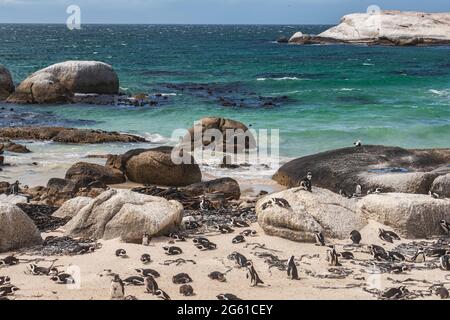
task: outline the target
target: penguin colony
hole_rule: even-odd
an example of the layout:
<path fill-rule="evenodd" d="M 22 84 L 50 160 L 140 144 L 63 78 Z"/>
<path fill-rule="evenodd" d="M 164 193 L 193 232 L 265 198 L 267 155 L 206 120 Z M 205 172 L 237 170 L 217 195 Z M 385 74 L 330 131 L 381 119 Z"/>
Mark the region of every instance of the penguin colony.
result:
<path fill-rule="evenodd" d="M 347 265 L 351 264 L 380 267 L 381 273 L 389 273 L 394 275 L 405 274 L 418 266 L 423 267 L 430 263 L 445 274 L 450 271 L 450 223 L 444 219 L 438 222 L 444 236 L 430 245 L 418 246 L 410 255 L 401 250 L 401 237 L 395 232 L 380 228 L 377 235 L 383 245 L 365 243 L 361 233 L 355 229 L 351 232 L 345 245 L 332 244 L 325 236 L 326 232 L 322 230 L 314 231 L 314 236 L 318 252 L 326 254 L 316 254 L 333 272 L 345 271 Z M 251 220 L 246 219 L 246 214 L 234 216 L 227 222 L 214 222 L 208 229 L 216 234 L 229 235 L 229 240 L 237 249 L 224 258 L 232 265 L 227 271 L 211 270 L 205 277 L 214 282 L 227 283 L 227 274 L 232 271 L 241 274 L 242 280 L 248 282 L 249 287 L 263 287 L 270 286 L 270 279 L 263 279 L 258 268 L 250 258 L 239 252 L 242 246 L 253 245 L 257 248 L 270 250 L 263 245 L 253 242 L 254 237 L 258 236 L 257 232 L 251 228 Z M 117 248 L 112 254 L 117 259 L 132 259 L 140 262 L 143 267 L 132 269 L 133 275 L 122 277 L 108 269 L 105 274 L 110 277 L 110 298 L 116 300 L 136 300 L 136 296 L 126 295 L 127 287 L 133 286 L 142 288 L 142 292 L 163 300 L 171 300 L 169 294 L 159 285 L 161 274 L 147 265 L 156 264 L 149 252 L 137 257 L 130 257 L 125 249 Z M 210 240 L 206 235 L 196 230 L 202 225 L 198 221 L 188 220 L 184 227 L 186 231 L 168 234 L 169 243 L 162 248 L 163 253 L 169 257 L 175 256 L 176 260 L 166 260 L 182 264 L 193 260 L 185 260 L 179 257 L 185 253 L 176 243 L 188 243 L 198 251 L 212 251 L 217 249 L 218 245 Z M 264 258 L 270 269 L 274 266 L 285 273 L 286 280 L 300 282 L 309 276 L 321 277 L 308 271 L 302 261 L 305 257 L 299 254 L 287 256 L 285 260 L 271 253 L 265 253 L 254 256 Z M 68 285 L 76 283 L 76 276 L 67 272 L 62 272 L 61 266 L 55 266 L 54 262 L 45 267 L 36 262 L 27 265 L 28 275 L 46 277 L 55 283 Z M 13 255 L 0 258 L 0 301 L 19 295 L 20 289 L 12 284 L 11 278 L 4 274 L 7 268 L 21 263 L 20 259 Z M 383 291 L 365 290 L 380 299 L 412 299 L 419 296 L 398 280 L 395 285 Z M 178 295 L 186 297 L 196 297 L 195 281 L 186 271 L 171 275 L 172 283 L 179 286 Z M 276 206 L 288 210 L 293 210 L 287 200 L 279 198 L 271 198 L 261 205 L 263 210 Z M 442 299 L 449 299 L 449 293 L 446 287 L 446 283 L 432 283 L 428 291 Z M 309 172 L 299 183 L 299 189 L 295 192 L 312 192 L 312 173 Z M 200 212 L 206 213 L 211 210 L 215 210 L 213 204 L 202 196 L 199 208 Z M 229 292 L 217 292 L 215 297 L 220 300 L 240 300 L 239 296 Z M 362 197 L 364 194 L 361 186 L 356 183 L 354 193 L 348 194 L 341 189 L 341 195 L 347 197 Z M 142 246 L 149 247 L 153 246 L 151 236 L 145 232 L 142 236 Z M 391 250 L 387 250 L 384 244 L 393 244 L 399 246 Z M 383 192 L 380 188 L 367 191 L 367 194 Z M 354 253 L 359 253 L 358 257 L 365 254 L 365 259 L 356 259 Z M 360 141 L 354 145 L 361 148 Z M 429 194 L 433 197 L 441 197 L 435 195 Z"/>

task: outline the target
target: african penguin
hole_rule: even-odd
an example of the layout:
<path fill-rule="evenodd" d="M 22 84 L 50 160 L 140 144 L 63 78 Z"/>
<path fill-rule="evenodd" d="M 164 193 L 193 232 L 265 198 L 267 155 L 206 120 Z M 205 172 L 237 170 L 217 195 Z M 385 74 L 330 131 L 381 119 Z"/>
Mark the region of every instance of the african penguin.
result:
<path fill-rule="evenodd" d="M 216 296 L 218 300 L 241 300 L 241 299 L 237 297 L 237 296 L 233 294 L 226 293 L 224 294 L 220 294 Z"/>
<path fill-rule="evenodd" d="M 356 245 L 360 244 L 361 240 L 362 240 L 362 236 L 361 236 L 360 232 L 356 231 L 358 230 L 353 230 L 350 234 L 350 239 L 351 239 L 353 244 Z"/>
<path fill-rule="evenodd" d="M 234 260 L 235 262 L 239 268 L 244 267 L 246 266 L 248 259 L 243 255 L 237 252 L 234 252 L 228 256 L 229 261 L 230 260 Z"/>
<path fill-rule="evenodd" d="M 155 295 L 160 298 L 164 300 L 171 300 L 170 296 L 164 291 L 160 289 L 158 289 L 154 292 L 154 296 Z"/>
<path fill-rule="evenodd" d="M 256 230 L 255 230 L 248 229 L 243 231 L 239 234 L 247 237 L 252 236 L 256 236 L 257 233 Z"/>
<path fill-rule="evenodd" d="M 0 286 L 3 285 L 9 284 L 11 280 L 12 279 L 8 276 L 0 276 Z"/>
<path fill-rule="evenodd" d="M 113 300 L 120 300 L 124 299 L 125 292 L 125 288 L 124 284 L 120 278 L 120 276 L 116 274 L 113 278 L 111 282 L 110 291 L 110 298 Z"/>
<path fill-rule="evenodd" d="M 316 245 L 323 246 L 325 246 L 325 239 L 322 233 L 323 232 L 318 231 L 314 231 L 315 238 L 316 242 Z"/>
<path fill-rule="evenodd" d="M 232 243 L 235 244 L 241 243 L 245 242 L 245 240 L 244 236 L 240 235 L 237 236 L 232 239 Z"/>
<path fill-rule="evenodd" d="M 449 223 L 445 220 L 444 219 L 440 221 L 440 225 L 443 230 L 444 230 L 446 234 L 450 234 L 450 223 Z"/>
<path fill-rule="evenodd" d="M 178 255 L 183 253 L 183 250 L 182 252 L 181 248 L 173 246 L 169 246 L 171 247 L 163 247 L 164 250 L 166 255 Z"/>
<path fill-rule="evenodd" d="M 75 280 L 72 276 L 72 275 L 65 273 L 60 273 L 56 275 L 52 277 L 51 276 L 51 280 L 59 284 L 75 284 Z"/>
<path fill-rule="evenodd" d="M 360 140 L 358 140 L 353 143 L 353 144 L 355 147 L 359 147 L 362 146 L 362 141 Z"/>
<path fill-rule="evenodd" d="M 127 278 L 122 281 L 127 285 L 137 286 L 141 286 L 144 285 L 144 278 L 139 276 L 131 276 Z"/>
<path fill-rule="evenodd" d="M 153 276 L 149 275 L 145 277 L 144 283 L 146 290 L 147 293 L 149 293 L 153 294 L 159 289 L 156 281 Z"/>
<path fill-rule="evenodd" d="M 245 266 L 246 266 L 248 271 L 247 276 L 247 278 L 250 278 L 252 286 L 256 286 L 259 284 L 264 284 L 264 283 L 260 278 L 255 269 L 252 261 L 248 260 Z"/>
<path fill-rule="evenodd" d="M 232 217 L 231 220 L 230 224 L 235 227 L 242 228 L 249 227 L 249 224 L 246 222 L 242 220 L 234 219 L 236 218 Z"/>
<path fill-rule="evenodd" d="M 142 245 L 145 246 L 149 246 L 150 244 L 151 238 L 148 233 L 144 233 L 142 239 Z"/>
<path fill-rule="evenodd" d="M 0 265 L 11 266 L 19 264 L 19 260 L 13 256 L 8 256 L 0 260 Z"/>
<path fill-rule="evenodd" d="M 115 251 L 115 255 L 118 257 L 125 258 L 129 257 L 127 255 L 127 252 L 123 249 L 118 249 Z"/>
<path fill-rule="evenodd" d="M 226 282 L 225 274 L 222 273 L 218 271 L 213 271 L 215 272 L 211 272 L 208 276 L 210 279 L 219 281 L 220 282 Z"/>
<path fill-rule="evenodd" d="M 400 274 L 409 270 L 409 267 L 405 265 L 393 265 L 389 270 L 390 273 L 395 274 Z"/>
<path fill-rule="evenodd" d="M 181 235 L 177 233 L 170 233 L 169 236 L 171 238 L 178 242 L 184 242 L 186 241 L 185 237 L 184 237 Z"/>
<path fill-rule="evenodd" d="M 406 260 L 405 256 L 398 252 L 394 251 L 388 251 L 388 255 L 391 261 L 393 261 L 402 262 Z"/>
<path fill-rule="evenodd" d="M 308 172 L 306 176 L 299 182 L 299 186 L 302 187 L 300 188 L 306 191 L 312 192 L 312 182 L 311 184 L 312 177 L 312 173 L 310 172 Z"/>
<path fill-rule="evenodd" d="M 441 256 L 439 260 L 441 269 L 446 271 L 450 271 L 450 251 L 447 251 L 447 253 L 445 255 Z"/>
<path fill-rule="evenodd" d="M 175 284 L 183 284 L 190 283 L 193 281 L 189 275 L 185 273 L 181 273 L 174 276 L 173 275 L 172 282 Z"/>
<path fill-rule="evenodd" d="M 423 248 L 419 248 L 415 254 L 411 259 L 411 262 L 418 263 L 422 263 L 426 261 L 425 253 L 424 252 Z"/>
<path fill-rule="evenodd" d="M 382 293 L 381 297 L 386 299 L 393 300 L 397 300 L 403 298 L 408 292 L 405 285 L 400 287 L 396 288 L 391 288 Z"/>
<path fill-rule="evenodd" d="M 354 257 L 353 253 L 348 251 L 344 251 L 344 252 L 339 253 L 339 257 L 340 255 L 343 259 L 348 260 L 353 260 L 354 258 Z"/>
<path fill-rule="evenodd" d="M 30 264 L 29 267 L 30 273 L 33 275 L 47 275 L 45 276 L 52 275 L 56 275 L 59 273 L 57 269 L 53 267 L 53 265 L 47 268 L 43 267 L 40 267 L 34 264 Z"/>
<path fill-rule="evenodd" d="M 436 295 L 440 296 L 441 299 L 448 299 L 449 297 L 449 291 L 443 286 L 436 288 L 435 293 Z"/>
<path fill-rule="evenodd" d="M 290 277 L 291 280 L 299 280 L 298 272 L 297 267 L 295 263 L 295 257 L 293 256 L 292 255 L 288 261 L 287 273 L 288 277 Z"/>
<path fill-rule="evenodd" d="M 383 247 L 375 245 L 371 245 L 370 244 L 369 249 L 374 259 L 378 261 L 390 261 L 389 256 L 385 249 Z"/>
<path fill-rule="evenodd" d="M 330 266 L 341 266 L 338 259 L 338 254 L 335 249 L 335 246 L 333 245 L 331 246 L 329 246 L 331 250 L 327 250 L 327 259 L 329 263 Z"/>
<path fill-rule="evenodd" d="M 179 290 L 180 294 L 184 296 L 193 296 L 194 294 L 194 290 L 192 286 L 190 285 L 185 284 L 181 286 Z"/>
<path fill-rule="evenodd" d="M 141 255 L 140 261 L 145 264 L 147 264 L 151 262 L 152 260 L 151 261 L 151 256 L 148 254 L 145 254 Z"/>
<path fill-rule="evenodd" d="M 156 271 L 152 269 L 135 269 L 135 271 L 139 274 L 144 277 L 151 276 L 155 278 L 161 277 L 160 276 L 160 274 Z"/>
<path fill-rule="evenodd" d="M 215 225 L 214 228 L 220 232 L 220 233 L 225 234 L 233 233 L 234 231 L 235 230 L 229 227 L 230 226 L 222 225 Z"/>
<path fill-rule="evenodd" d="M 15 292 L 21 289 L 13 285 L 7 285 L 5 286 L 0 287 L 0 296 L 3 296 L 14 295 Z"/>

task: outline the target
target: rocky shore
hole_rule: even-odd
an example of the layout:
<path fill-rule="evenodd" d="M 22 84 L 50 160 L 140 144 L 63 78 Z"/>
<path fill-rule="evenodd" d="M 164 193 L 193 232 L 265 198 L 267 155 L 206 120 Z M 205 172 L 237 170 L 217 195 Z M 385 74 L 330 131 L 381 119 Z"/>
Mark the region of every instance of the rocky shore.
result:
<path fill-rule="evenodd" d="M 343 17 L 338 25 L 327 30 L 317 35 L 310 35 L 297 32 L 289 39 L 289 43 L 296 44 L 354 44 L 377 45 L 400 46 L 450 45 L 450 13 L 434 13 L 412 12 L 390 11 L 374 11 L 375 12 L 349 14 Z"/>

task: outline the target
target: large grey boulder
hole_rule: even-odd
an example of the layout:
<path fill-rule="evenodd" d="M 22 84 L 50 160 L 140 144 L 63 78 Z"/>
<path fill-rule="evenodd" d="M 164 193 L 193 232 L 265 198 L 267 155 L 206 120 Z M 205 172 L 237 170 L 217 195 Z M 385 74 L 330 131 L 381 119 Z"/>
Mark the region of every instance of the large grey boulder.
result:
<path fill-rule="evenodd" d="M 68 169 L 64 178 L 73 181 L 99 181 L 105 184 L 118 184 L 122 183 L 126 181 L 124 174 L 120 170 L 96 164 L 84 162 L 78 162 Z"/>
<path fill-rule="evenodd" d="M 314 241 L 314 231 L 322 231 L 327 237 L 340 238 L 347 238 L 352 230 L 358 230 L 366 225 L 366 219 L 358 212 L 357 199 L 351 199 L 345 198 L 328 190 L 314 187 L 312 192 L 307 192 L 297 187 L 266 196 L 258 201 L 255 207 L 259 224 L 267 234 L 278 236 L 292 240 L 310 242 Z M 286 200 L 291 207 L 285 208 L 273 204 L 268 206 L 267 203 L 275 198 L 280 198 Z"/>
<path fill-rule="evenodd" d="M 19 103 L 47 103 L 70 102 L 72 96 L 77 93 L 117 94 L 119 89 L 119 81 L 117 75 L 111 66 L 102 62 L 94 61 L 68 61 L 55 64 L 34 73 L 27 78 L 17 87 L 15 92 L 8 98 L 8 102 Z"/>
<path fill-rule="evenodd" d="M 450 163 L 450 149 L 432 149 L 424 150 L 404 149 L 397 147 L 393 147 L 370 145 L 364 145 L 360 147 L 352 147 L 328 151 L 295 159 L 283 165 L 272 178 L 282 185 L 290 187 L 298 186 L 301 179 L 306 176 L 307 172 L 311 171 L 313 175 L 313 185 L 337 192 L 342 189 L 349 193 L 354 193 L 356 183 L 361 185 L 364 191 L 378 187 L 386 187 L 385 191 L 398 192 L 428 193 L 434 178 L 441 173 L 432 170 Z"/>
<path fill-rule="evenodd" d="M 112 168 L 122 170 L 131 181 L 144 184 L 149 184 L 169 186 L 186 186 L 195 183 L 200 182 L 202 177 L 200 169 L 194 158 L 190 155 L 187 155 L 187 163 L 174 163 L 172 159 L 172 154 L 173 148 L 169 147 L 160 147 L 152 149 L 137 149 L 131 150 L 122 155 L 109 157 L 106 166 Z"/>
<path fill-rule="evenodd" d="M 12 77 L 8 69 L 6 68 L 2 65 L 0 65 L 0 101 L 6 99 L 13 91 L 14 93 L 14 85 Z"/>
<path fill-rule="evenodd" d="M 162 235 L 178 228 L 182 220 L 183 214 L 183 207 L 179 202 L 137 193 L 129 190 L 116 190 L 112 189 L 104 192 L 94 199 L 87 205 L 80 209 L 80 201 L 74 201 L 70 203 L 74 205 L 71 210 L 68 203 L 64 210 L 64 216 L 74 216 L 64 227 L 66 234 L 70 236 L 79 237 L 90 237 L 100 239 L 106 239 L 121 238 L 124 242 L 140 243 L 144 233 L 148 233 L 151 236 Z"/>
<path fill-rule="evenodd" d="M 449 174 L 443 175 L 438 177 L 434 180 L 432 185 L 431 187 L 431 191 L 445 197 L 450 198 L 450 172 Z"/>
<path fill-rule="evenodd" d="M 189 150 L 200 149 L 207 147 L 215 150 L 233 153 L 241 152 L 245 150 L 255 148 L 256 146 L 255 138 L 249 130 L 247 126 L 240 122 L 230 119 L 215 117 L 207 117 L 201 119 L 192 127 L 188 130 L 188 134 L 183 138 L 182 145 Z"/>
<path fill-rule="evenodd" d="M 76 215 L 77 215 L 79 211 L 94 201 L 92 198 L 88 197 L 77 197 L 67 201 L 63 204 L 62 204 L 60 208 L 51 215 L 58 218 L 72 218 Z"/>
<path fill-rule="evenodd" d="M 4 252 L 25 247 L 42 244 L 42 239 L 40 233 L 33 221 L 19 208 L 15 205 L 1 201 L 0 204 L 0 252 Z"/>
<path fill-rule="evenodd" d="M 434 199 L 428 195 L 397 193 L 377 194 L 372 194 L 365 197 L 358 202 L 359 209 L 362 215 L 366 219 L 371 219 L 400 231 L 406 238 L 424 238 L 443 233 L 438 222 L 442 219 L 450 220 L 450 199 Z"/>

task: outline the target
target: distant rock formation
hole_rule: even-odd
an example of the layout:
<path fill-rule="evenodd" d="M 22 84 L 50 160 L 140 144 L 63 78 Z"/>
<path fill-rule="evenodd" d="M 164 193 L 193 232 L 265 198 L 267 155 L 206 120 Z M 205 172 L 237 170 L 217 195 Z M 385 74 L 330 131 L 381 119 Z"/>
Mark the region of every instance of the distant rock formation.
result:
<path fill-rule="evenodd" d="M 6 99 L 13 91 L 14 93 L 14 86 L 12 77 L 8 69 L 7 69 L 2 65 L 0 65 L 0 101 Z"/>
<path fill-rule="evenodd" d="M 119 80 L 117 75 L 111 66 L 102 62 L 94 61 L 68 61 L 55 64 L 34 73 L 24 80 L 9 97 L 7 101 L 13 103 L 29 103 L 33 104 L 52 103 L 61 103 L 70 102 L 75 93 L 82 93 L 86 94 L 90 93 L 99 94 L 117 94 L 119 90 Z"/>
<path fill-rule="evenodd" d="M 361 13 L 350 14 L 343 17 L 338 25 L 327 30 L 317 35 L 305 35 L 300 32 L 295 34 L 291 38 L 289 42 L 299 44 L 319 44 L 338 43 L 361 44 L 374 44 L 401 46 L 432 45 L 446 45 L 450 44 L 450 13 L 434 13 L 412 12 L 390 11 L 379 11 L 381 12 Z"/>

